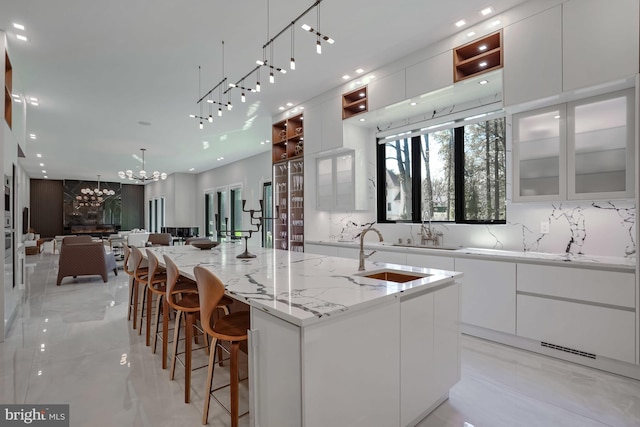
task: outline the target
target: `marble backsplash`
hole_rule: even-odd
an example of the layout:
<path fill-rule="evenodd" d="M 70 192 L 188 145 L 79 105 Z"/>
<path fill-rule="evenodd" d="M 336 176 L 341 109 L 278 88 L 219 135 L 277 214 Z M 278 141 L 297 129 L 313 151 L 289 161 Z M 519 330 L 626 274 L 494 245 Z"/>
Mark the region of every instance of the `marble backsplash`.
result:
<path fill-rule="evenodd" d="M 432 227 L 443 234 L 442 244 L 446 246 L 458 246 L 553 253 L 564 253 L 635 258 L 636 252 L 636 208 L 633 200 L 622 200 L 608 201 L 597 201 L 507 204 L 507 223 L 498 225 L 432 223 Z M 350 240 L 357 239 L 361 229 L 376 220 L 374 212 L 316 212 L 318 226 L 306 229 L 306 240 Z M 420 242 L 420 224 L 376 224 L 387 242 L 410 239 L 414 242 Z M 542 233 L 543 223 L 548 227 L 548 233 Z"/>

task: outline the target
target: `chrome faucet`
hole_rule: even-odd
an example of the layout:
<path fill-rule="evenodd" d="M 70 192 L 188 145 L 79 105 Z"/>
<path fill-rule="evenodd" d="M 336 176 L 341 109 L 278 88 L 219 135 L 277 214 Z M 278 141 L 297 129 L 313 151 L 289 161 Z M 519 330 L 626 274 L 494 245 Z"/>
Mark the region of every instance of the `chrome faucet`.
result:
<path fill-rule="evenodd" d="M 421 245 L 426 245 L 428 241 L 434 246 L 440 246 L 440 240 L 443 236 L 443 232 L 435 231 L 431 226 L 430 220 L 428 227 L 425 227 L 424 222 L 422 223 L 420 232 L 421 238 Z"/>
<path fill-rule="evenodd" d="M 358 271 L 365 271 L 364 263 L 365 259 L 369 257 L 375 253 L 375 250 L 368 254 L 364 254 L 364 237 L 367 232 L 372 230 L 376 232 L 379 237 L 379 241 L 381 242 L 383 241 L 383 237 L 379 230 L 374 228 L 372 223 L 368 228 L 366 228 L 361 232 L 360 237 L 359 267 Z"/>

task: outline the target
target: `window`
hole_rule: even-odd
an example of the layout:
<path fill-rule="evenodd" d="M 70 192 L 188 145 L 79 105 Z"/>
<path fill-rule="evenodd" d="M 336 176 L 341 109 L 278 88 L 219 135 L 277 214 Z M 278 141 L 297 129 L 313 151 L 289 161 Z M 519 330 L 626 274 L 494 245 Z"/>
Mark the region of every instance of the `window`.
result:
<path fill-rule="evenodd" d="M 215 211 L 214 207 L 215 195 L 213 192 L 205 192 L 205 236 L 210 238 L 214 237 L 216 227 L 215 218 Z"/>
<path fill-rule="evenodd" d="M 230 206 L 231 214 L 231 222 L 230 227 L 234 232 L 232 238 L 240 238 L 242 235 L 242 217 L 243 213 L 242 208 L 242 187 L 230 189 L 230 196 L 231 202 Z"/>
<path fill-rule="evenodd" d="M 386 138 L 378 143 L 378 182 L 385 184 L 378 186 L 378 221 L 383 222 L 402 222 L 445 221 L 461 223 L 504 223 L 506 219 L 506 157 L 505 118 L 500 118 L 482 121 L 461 120 L 432 131 L 424 130 Z"/>
<path fill-rule="evenodd" d="M 218 232 L 218 239 L 219 241 L 226 236 L 227 229 L 228 225 L 227 202 L 227 190 L 225 186 L 224 188 L 216 189 L 217 210 L 215 215 L 216 219 L 216 228 Z"/>
<path fill-rule="evenodd" d="M 149 199 L 149 231 L 153 233 L 159 233 L 165 225 L 165 197 L 159 197 L 157 198 Z"/>
<path fill-rule="evenodd" d="M 262 217 L 265 218 L 273 218 L 273 199 L 272 182 L 267 182 L 263 184 L 262 193 L 263 206 Z M 268 248 L 273 248 L 273 221 L 269 220 L 264 220 L 262 224 L 262 246 Z"/>

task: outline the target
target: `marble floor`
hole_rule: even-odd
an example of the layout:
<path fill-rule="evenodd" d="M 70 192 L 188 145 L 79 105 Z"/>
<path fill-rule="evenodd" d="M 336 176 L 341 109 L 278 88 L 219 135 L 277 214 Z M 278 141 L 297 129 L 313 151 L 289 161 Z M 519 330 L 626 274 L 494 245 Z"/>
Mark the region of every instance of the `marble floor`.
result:
<path fill-rule="evenodd" d="M 23 303 L 4 343 L 0 343 L 0 403 L 70 403 L 71 426 L 199 426 L 201 422 L 205 369 L 194 371 L 192 379 L 192 403 L 184 405 L 184 374 L 178 365 L 175 381 L 169 381 L 168 372 L 161 369 L 160 356 L 152 352 L 126 319 L 128 287 L 126 275 L 121 271 L 117 278 L 111 273 L 106 284 L 98 277 L 66 279 L 61 286 L 56 287 L 57 255 L 43 253 L 27 257 L 28 278 Z M 640 382 L 467 336 L 462 336 L 462 379 L 451 391 L 449 399 L 418 425 L 422 427 L 577 426 L 640 426 Z M 229 426 L 229 416 L 212 400 L 209 424 L 216 426 Z M 193 364 L 204 364 L 206 354 L 200 349 Z M 247 390 L 245 385 L 241 394 L 242 405 L 247 406 Z M 249 426 L 249 417 L 241 419 L 241 426 Z M 218 381 L 223 381 L 226 373 L 220 370 Z"/>

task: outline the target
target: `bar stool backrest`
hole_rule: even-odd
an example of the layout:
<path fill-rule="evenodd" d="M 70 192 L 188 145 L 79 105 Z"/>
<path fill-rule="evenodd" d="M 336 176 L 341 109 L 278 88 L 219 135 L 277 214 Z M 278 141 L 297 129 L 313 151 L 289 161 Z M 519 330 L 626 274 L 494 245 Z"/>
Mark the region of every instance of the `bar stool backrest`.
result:
<path fill-rule="evenodd" d="M 225 286 L 215 274 L 209 270 L 201 266 L 196 266 L 194 269 L 200 303 L 200 313 L 202 325 L 206 332 L 211 335 L 216 335 L 212 328 L 213 324 L 212 320 L 215 311 L 225 292 Z"/>

